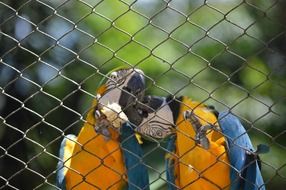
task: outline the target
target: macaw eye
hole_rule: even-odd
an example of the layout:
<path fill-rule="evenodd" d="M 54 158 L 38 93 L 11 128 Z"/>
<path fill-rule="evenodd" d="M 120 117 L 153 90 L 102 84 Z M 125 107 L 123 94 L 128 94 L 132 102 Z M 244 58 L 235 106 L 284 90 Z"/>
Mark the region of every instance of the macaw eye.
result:
<path fill-rule="evenodd" d="M 117 76 L 114 72 L 113 74 L 111 74 L 110 78 L 114 80 L 118 79 L 117 78 Z"/>

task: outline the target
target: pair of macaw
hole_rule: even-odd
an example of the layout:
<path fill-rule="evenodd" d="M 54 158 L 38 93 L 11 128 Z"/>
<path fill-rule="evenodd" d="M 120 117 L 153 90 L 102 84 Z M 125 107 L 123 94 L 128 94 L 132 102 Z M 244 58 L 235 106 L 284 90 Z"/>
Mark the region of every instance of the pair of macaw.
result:
<path fill-rule="evenodd" d="M 65 137 L 61 145 L 60 156 L 57 173 L 57 183 L 59 188 L 66 189 L 149 189 L 149 183 L 147 167 L 142 160 L 143 152 L 140 145 L 138 134 L 151 138 L 167 140 L 166 169 L 168 190 L 179 189 L 208 190 L 216 189 L 247 190 L 264 190 L 265 186 L 260 171 L 260 162 L 257 154 L 267 152 L 267 146 L 260 145 L 255 152 L 247 133 L 237 117 L 228 112 L 218 113 L 215 109 L 193 101 L 186 97 L 170 97 L 144 96 L 145 84 L 144 74 L 140 69 L 131 69 L 121 69 L 111 72 L 106 82 L 98 89 L 96 98 L 87 116 L 86 121 L 78 136 L 69 135 Z M 118 105 L 123 109 L 115 112 L 119 115 L 124 113 L 127 119 L 110 121 L 104 111 L 103 107 L 114 103 Z"/>

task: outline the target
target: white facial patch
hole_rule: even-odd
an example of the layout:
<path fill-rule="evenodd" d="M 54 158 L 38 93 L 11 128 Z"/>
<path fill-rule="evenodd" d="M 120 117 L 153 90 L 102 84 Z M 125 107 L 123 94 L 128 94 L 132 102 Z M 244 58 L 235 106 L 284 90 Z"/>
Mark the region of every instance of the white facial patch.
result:
<path fill-rule="evenodd" d="M 156 112 L 150 113 L 149 113 L 147 118 L 144 118 L 142 122 L 136 129 L 136 131 L 144 135 L 149 136 L 156 138 L 160 138 L 158 139 L 164 138 L 173 133 L 174 125 L 173 117 L 172 112 L 165 99 L 161 107 Z"/>
<path fill-rule="evenodd" d="M 135 72 L 132 70 L 121 76 L 118 76 L 120 75 L 115 73 L 117 72 L 111 73 L 111 79 L 108 79 L 106 83 L 108 85 L 107 90 L 107 92 L 103 94 L 99 100 L 99 103 L 104 106 L 106 106 L 109 104 L 116 103 L 118 104 L 122 92 L 122 88 L 127 85 L 132 76 L 132 74 L 130 73 Z M 122 84 L 118 85 L 119 84 L 114 81 L 119 80 L 119 82 L 122 78 L 124 81 Z M 127 77 L 124 76 L 128 75 L 127 76 Z"/>

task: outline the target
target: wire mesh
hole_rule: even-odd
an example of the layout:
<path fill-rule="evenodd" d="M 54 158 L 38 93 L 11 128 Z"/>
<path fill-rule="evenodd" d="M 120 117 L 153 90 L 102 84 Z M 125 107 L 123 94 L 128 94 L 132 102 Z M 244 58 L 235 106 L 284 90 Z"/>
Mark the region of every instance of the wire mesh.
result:
<path fill-rule="evenodd" d="M 286 2 L 277 0 L 262 1 L 248 0 L 175 0 L 171 1 L 131 0 L 64 0 L 50 1 L 44 0 L 10 1 L 0 0 L 0 120 L 0 189 L 56 189 L 56 165 L 60 159 L 58 153 L 62 139 L 69 134 L 77 134 L 86 120 L 87 113 L 91 108 L 91 102 L 96 96 L 95 92 L 102 78 L 106 78 L 109 71 L 119 66 L 142 69 L 147 82 L 146 94 L 165 96 L 187 96 L 204 104 L 213 105 L 219 110 L 229 110 L 242 120 L 254 144 L 267 144 L 270 148 L 270 153 L 261 155 L 262 173 L 267 189 L 284 189 L 286 184 L 285 139 L 285 103 L 286 82 L 285 51 L 286 44 L 285 35 L 285 14 Z M 166 189 L 166 170 L 164 164 L 166 149 L 161 141 L 143 141 L 144 163 L 149 169 L 150 189 Z"/>

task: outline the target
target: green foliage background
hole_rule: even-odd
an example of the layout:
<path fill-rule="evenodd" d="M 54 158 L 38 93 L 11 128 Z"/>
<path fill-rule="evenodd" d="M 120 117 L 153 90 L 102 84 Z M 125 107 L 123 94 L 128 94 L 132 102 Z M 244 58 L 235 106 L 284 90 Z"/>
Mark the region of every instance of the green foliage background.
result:
<path fill-rule="evenodd" d="M 214 105 L 219 110 L 230 109 L 243 120 L 255 145 L 261 143 L 268 144 L 271 148 L 270 153 L 261 156 L 264 178 L 268 189 L 284 189 L 286 182 L 286 140 L 285 120 L 286 108 L 286 68 L 285 64 L 286 48 L 285 28 L 286 24 L 285 1 L 263 0 L 211 0 L 207 1 L 175 0 L 171 1 L 133 0 L 106 0 L 102 1 L 88 0 L 19 1 L 1 0 L 0 5 L 0 176 L 0 188 L 13 189 L 11 186 L 21 189 L 54 189 L 55 179 L 55 170 L 59 145 L 63 135 L 71 133 L 77 134 L 84 121 L 85 116 L 99 82 L 109 70 L 121 66 L 141 68 L 146 73 L 148 85 L 147 93 L 159 95 L 186 95 L 195 100 Z M 163 159 L 163 150 L 155 143 L 145 142 L 145 149 L 154 151 L 144 160 L 156 169 L 150 170 L 153 189 L 165 189 L 163 180 L 157 180 L 163 170 L 163 161 L 157 159 L 160 155 Z"/>

